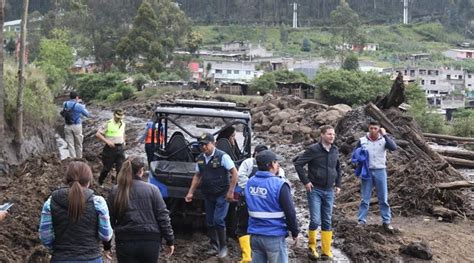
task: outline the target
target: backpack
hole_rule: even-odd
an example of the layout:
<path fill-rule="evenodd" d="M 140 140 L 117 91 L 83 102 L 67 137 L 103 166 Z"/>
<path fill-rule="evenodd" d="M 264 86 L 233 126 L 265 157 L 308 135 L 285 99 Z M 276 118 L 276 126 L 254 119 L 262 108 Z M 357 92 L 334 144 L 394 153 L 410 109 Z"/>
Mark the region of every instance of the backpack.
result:
<path fill-rule="evenodd" d="M 75 106 L 77 103 L 77 102 L 73 104 L 72 108 L 67 108 L 67 101 L 66 103 L 65 101 L 63 110 L 61 110 L 60 115 L 65 119 L 65 123 L 68 125 L 73 125 L 74 123 L 73 114 Z"/>

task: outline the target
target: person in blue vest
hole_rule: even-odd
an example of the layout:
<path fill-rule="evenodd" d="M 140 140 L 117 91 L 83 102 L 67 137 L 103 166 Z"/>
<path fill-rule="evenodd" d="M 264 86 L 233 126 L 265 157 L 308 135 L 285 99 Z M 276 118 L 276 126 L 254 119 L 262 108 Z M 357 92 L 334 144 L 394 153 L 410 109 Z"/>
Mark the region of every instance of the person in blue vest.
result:
<path fill-rule="evenodd" d="M 321 227 L 321 245 L 322 259 L 333 258 L 331 247 L 332 239 L 332 214 L 335 195 L 339 194 L 341 190 L 341 171 L 338 148 L 334 144 L 335 136 L 335 132 L 333 127 L 329 125 L 320 126 L 320 134 L 321 140 L 317 143 L 310 145 L 306 151 L 294 159 L 294 165 L 299 178 L 306 188 L 310 215 L 310 219 L 308 233 L 308 255 L 311 260 L 319 259 L 319 255 L 316 245 L 318 228 Z M 304 168 L 307 164 L 308 170 L 307 175 Z"/>
<path fill-rule="evenodd" d="M 69 153 L 70 158 L 82 158 L 83 150 L 83 137 L 81 116 L 90 117 L 89 113 L 86 109 L 85 105 L 83 105 L 78 93 L 74 91 L 70 91 L 70 100 L 63 102 L 63 110 L 70 110 L 70 115 L 66 118 L 65 116 L 65 124 L 64 129 L 65 135 L 65 139 Z"/>
<path fill-rule="evenodd" d="M 226 229 L 225 220 L 229 207 L 229 202 L 234 201 L 234 192 L 237 181 L 237 171 L 234 163 L 229 155 L 215 147 L 215 140 L 213 135 L 209 133 L 203 133 L 198 139 L 202 153 L 197 157 L 196 172 L 194 176 L 189 190 L 185 198 L 185 202 L 192 202 L 194 192 L 200 184 L 200 189 L 204 197 L 206 217 L 206 223 L 211 241 L 211 245 L 217 250 L 219 259 L 227 256 Z M 232 176 L 229 181 L 229 174 Z"/>
<path fill-rule="evenodd" d="M 258 170 L 253 177 L 248 180 L 245 190 L 245 195 L 249 213 L 248 232 L 251 236 L 250 241 L 252 252 L 252 262 L 259 263 L 283 263 L 288 262 L 288 255 L 286 242 L 285 240 L 289 231 L 296 245 L 299 232 L 295 209 L 289 184 L 277 175 L 279 168 L 276 154 L 269 150 L 265 150 L 256 155 L 256 159 Z"/>
<path fill-rule="evenodd" d="M 380 212 L 382 219 L 382 226 L 387 232 L 391 232 L 394 230 L 391 224 L 391 213 L 390 206 L 388 202 L 388 189 L 387 182 L 386 159 L 386 150 L 393 151 L 397 148 L 396 144 L 392 138 L 387 134 L 386 130 L 382 127 L 378 121 L 370 121 L 368 127 L 368 134 L 360 139 L 357 147 L 360 147 L 368 151 L 368 167 L 369 169 L 368 178 L 361 178 L 361 201 L 358 214 L 358 221 L 360 226 L 365 226 L 371 197 L 372 189 L 374 186 L 377 194 L 377 195 Z"/>

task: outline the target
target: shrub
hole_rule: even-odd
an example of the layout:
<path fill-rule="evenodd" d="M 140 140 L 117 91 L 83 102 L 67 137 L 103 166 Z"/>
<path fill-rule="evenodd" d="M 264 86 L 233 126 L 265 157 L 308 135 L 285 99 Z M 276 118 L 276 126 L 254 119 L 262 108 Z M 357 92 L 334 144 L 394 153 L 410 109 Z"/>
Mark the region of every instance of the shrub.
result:
<path fill-rule="evenodd" d="M 135 88 L 130 86 L 125 86 L 121 88 L 122 100 L 126 100 L 132 98 L 134 96 Z"/>
<path fill-rule="evenodd" d="M 123 99 L 122 97 L 122 93 L 120 92 L 115 92 L 111 94 L 107 97 L 106 101 L 109 103 L 112 103 L 121 101 Z"/>

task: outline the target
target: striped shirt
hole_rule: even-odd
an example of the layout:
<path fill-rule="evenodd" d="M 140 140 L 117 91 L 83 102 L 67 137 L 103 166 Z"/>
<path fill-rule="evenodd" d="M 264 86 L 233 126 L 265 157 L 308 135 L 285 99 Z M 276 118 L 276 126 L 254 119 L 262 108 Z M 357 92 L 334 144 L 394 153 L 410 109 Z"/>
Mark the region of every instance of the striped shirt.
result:
<path fill-rule="evenodd" d="M 113 230 L 110 223 L 110 218 L 108 208 L 105 200 L 103 197 L 94 195 L 93 199 L 94 207 L 97 212 L 98 216 L 98 234 L 100 239 L 104 241 L 108 241 L 112 239 Z M 47 201 L 44 203 L 41 214 L 41 218 L 39 228 L 39 236 L 41 241 L 48 249 L 52 249 L 55 238 L 50 204 L 51 202 L 51 197 L 49 197 Z"/>

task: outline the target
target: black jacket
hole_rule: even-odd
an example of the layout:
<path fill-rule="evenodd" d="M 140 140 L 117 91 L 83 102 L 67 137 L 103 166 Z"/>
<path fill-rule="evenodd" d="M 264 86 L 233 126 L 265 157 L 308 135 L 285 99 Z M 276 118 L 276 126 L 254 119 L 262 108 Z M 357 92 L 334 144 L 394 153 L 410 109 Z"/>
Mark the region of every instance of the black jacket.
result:
<path fill-rule="evenodd" d="M 98 232 L 98 216 L 93 201 L 93 190 L 87 189 L 83 191 L 86 200 L 86 204 L 84 212 L 78 221 L 74 223 L 70 221 L 68 214 L 68 196 L 69 188 L 61 188 L 52 193 L 50 206 L 52 215 L 52 220 L 55 236 L 53 247 L 53 253 L 52 260 L 91 260 L 101 256 L 100 251 Z"/>
<path fill-rule="evenodd" d="M 318 189 L 327 190 L 331 189 L 335 186 L 340 188 L 341 180 L 341 171 L 339 159 L 339 152 L 336 146 L 332 145 L 329 152 L 325 150 L 320 142 L 310 146 L 305 152 L 294 160 L 296 171 L 302 183 L 305 185 L 310 182 Z M 308 177 L 306 174 L 304 167 L 308 163 Z"/>
<path fill-rule="evenodd" d="M 111 193 L 108 198 L 107 203 L 109 208 L 111 225 L 114 230 L 116 241 L 135 240 L 154 240 L 161 241 L 162 236 L 166 240 L 166 244 L 170 245 L 174 244 L 174 236 L 169 215 L 169 212 L 158 188 L 155 186 L 134 178 L 130 193 L 128 207 L 122 218 L 118 218 L 113 205 L 117 190 L 117 186 L 114 186 Z"/>

